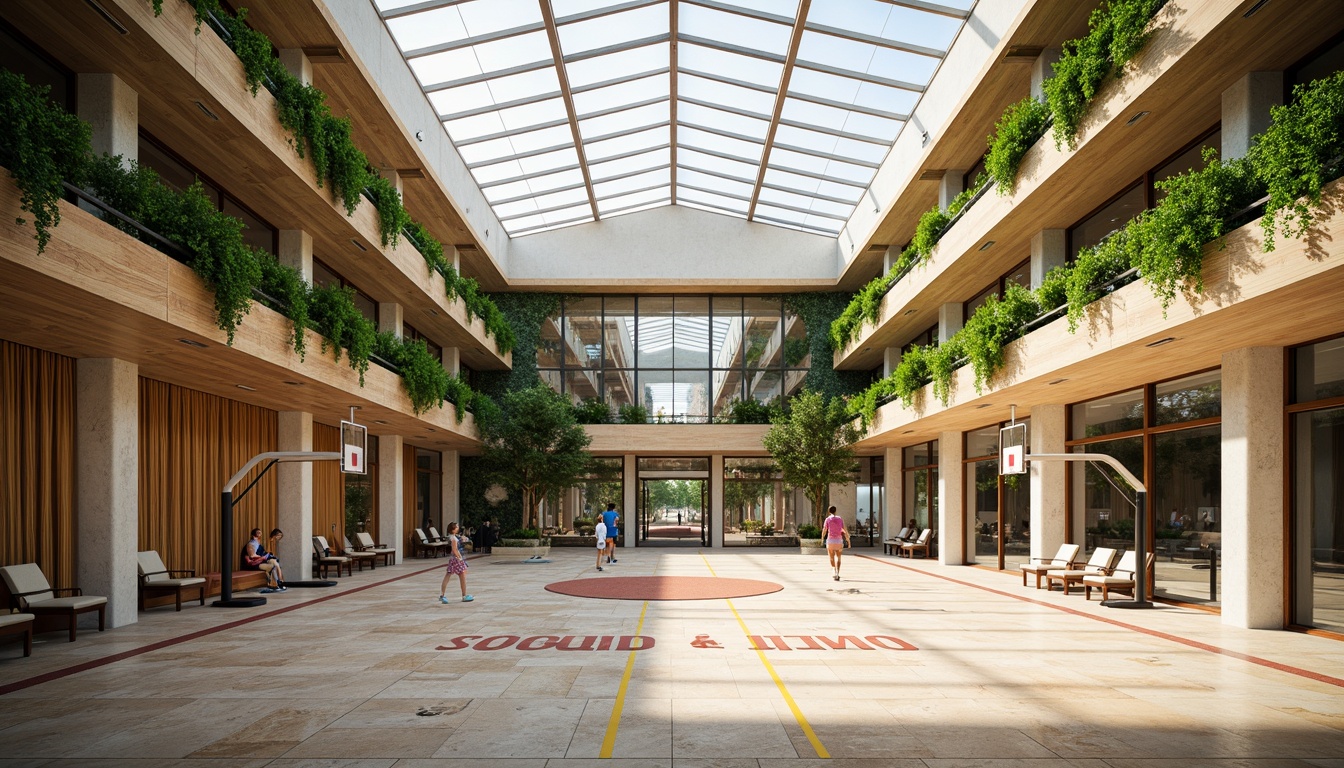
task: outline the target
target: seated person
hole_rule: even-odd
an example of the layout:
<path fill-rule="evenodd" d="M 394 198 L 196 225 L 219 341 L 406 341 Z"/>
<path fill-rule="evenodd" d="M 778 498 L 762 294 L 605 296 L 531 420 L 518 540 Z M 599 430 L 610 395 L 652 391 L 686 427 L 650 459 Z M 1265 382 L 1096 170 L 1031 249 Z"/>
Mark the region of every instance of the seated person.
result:
<path fill-rule="evenodd" d="M 270 586 L 261 592 L 282 592 L 286 590 L 283 580 L 282 570 L 275 555 L 267 551 L 261 541 L 262 529 L 254 528 L 251 532 L 251 539 L 243 551 L 243 570 L 260 570 L 266 572 Z M 283 532 L 275 528 L 271 533 L 270 538 L 272 542 L 278 542 L 283 536 Z"/>

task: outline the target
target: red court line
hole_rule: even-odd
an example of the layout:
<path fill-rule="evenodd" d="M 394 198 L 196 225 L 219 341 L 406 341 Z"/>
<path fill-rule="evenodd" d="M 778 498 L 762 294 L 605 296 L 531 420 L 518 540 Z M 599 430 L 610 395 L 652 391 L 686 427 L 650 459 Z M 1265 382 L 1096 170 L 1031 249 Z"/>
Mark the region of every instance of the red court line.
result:
<path fill-rule="evenodd" d="M 1094 620 L 1179 644 L 1240 660 L 1279 671 L 1339 687 L 1344 687 L 1344 679 L 1327 675 L 1198 641 L 1135 625 L 1043 601 L 964 581 L 947 576 L 918 569 L 870 556 L 861 554 L 855 556 L 973 588 L 1025 602 L 1061 611 L 1069 614 Z"/>
<path fill-rule="evenodd" d="M 147 653 L 290 612 L 369 589 L 433 571 L 445 566 L 434 566 L 428 568 L 300 603 L 284 607 L 173 638 L 160 641 L 134 649 L 41 674 L 36 676 L 0 686 L 0 696 Z M 466 559 L 476 559 L 480 555 L 475 555 Z"/>

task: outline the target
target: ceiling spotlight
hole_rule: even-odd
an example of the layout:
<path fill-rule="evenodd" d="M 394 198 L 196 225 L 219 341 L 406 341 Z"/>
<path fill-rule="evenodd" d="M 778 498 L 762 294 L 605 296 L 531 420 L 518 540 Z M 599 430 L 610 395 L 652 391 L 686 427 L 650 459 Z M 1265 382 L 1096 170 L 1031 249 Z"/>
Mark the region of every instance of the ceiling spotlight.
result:
<path fill-rule="evenodd" d="M 910 430 L 906 430 L 901 434 L 911 434 L 915 431 L 912 429 L 908 429 Z"/>
<path fill-rule="evenodd" d="M 1167 344 L 1176 340 L 1176 337 L 1167 337 L 1147 344 L 1144 346 L 1151 348 L 1161 346 Z"/>
<path fill-rule="evenodd" d="M 418 142 L 423 142 L 424 139 L 423 135 L 423 131 L 417 130 L 414 135 Z"/>
<path fill-rule="evenodd" d="M 977 250 L 984 251 L 995 245 L 996 241 L 992 240 L 988 240 Z"/>
<path fill-rule="evenodd" d="M 219 117 L 200 100 L 197 100 L 193 102 L 200 112 L 212 120 L 218 121 Z"/>
<path fill-rule="evenodd" d="M 256 389 L 250 386 L 242 384 L 237 384 L 236 387 L 243 390 L 253 392 L 257 391 Z"/>
<path fill-rule="evenodd" d="M 1068 378 L 1061 378 L 1053 380 L 1047 383 L 1047 385 L 1054 385 L 1068 381 Z"/>
<path fill-rule="evenodd" d="M 1134 115 L 1126 122 L 1126 126 L 1133 126 L 1150 114 L 1150 111 L 1140 111 Z"/>
<path fill-rule="evenodd" d="M 1264 6 L 1268 4 L 1269 0 L 1260 0 L 1243 14 L 1243 18 L 1249 18 L 1259 12 Z"/>
<path fill-rule="evenodd" d="M 368 248 L 361 243 L 357 239 L 352 238 L 351 243 L 355 245 L 358 249 L 364 252 L 368 252 Z"/>
<path fill-rule="evenodd" d="M 207 348 L 207 345 L 201 342 L 187 338 L 180 338 L 176 340 L 185 345 L 203 349 Z"/>
<path fill-rule="evenodd" d="M 291 386 L 304 386 L 304 382 L 290 380 L 286 380 L 284 383 Z"/>
<path fill-rule="evenodd" d="M 918 309 L 913 308 L 906 311 L 903 316 L 910 316 L 916 314 L 918 311 Z"/>
<path fill-rule="evenodd" d="M 987 403 L 979 405 L 976 408 L 977 410 L 992 407 L 993 403 Z"/>
<path fill-rule="evenodd" d="M 385 420 L 377 419 L 374 420 L 374 424 L 375 423 L 382 425 L 387 425 L 389 422 Z"/>

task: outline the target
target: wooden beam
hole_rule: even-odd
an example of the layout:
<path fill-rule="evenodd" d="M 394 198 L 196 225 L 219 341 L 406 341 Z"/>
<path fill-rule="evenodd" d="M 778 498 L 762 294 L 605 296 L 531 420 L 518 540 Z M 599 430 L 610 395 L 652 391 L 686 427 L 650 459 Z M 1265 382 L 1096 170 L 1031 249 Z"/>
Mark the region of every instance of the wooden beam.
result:
<path fill-rule="evenodd" d="M 747 216 L 749 221 L 753 219 L 762 184 L 768 168 L 769 156 L 775 140 L 793 69 L 806 25 L 806 19 L 810 8 L 811 0 L 800 0 L 795 23 L 793 28 L 777 94 L 760 161 L 757 178 L 753 190 Z"/>
<path fill-rule="evenodd" d="M 675 205 L 677 201 L 677 148 L 679 143 L 677 139 L 678 118 L 677 113 L 678 91 L 678 24 L 679 0 L 669 0 L 669 30 L 670 34 L 669 57 L 669 67 L 670 151 L 670 194 L 671 204 Z"/>
<path fill-rule="evenodd" d="M 568 116 L 575 149 L 594 220 L 600 219 L 590 173 L 586 159 L 583 142 L 576 115 L 576 110 L 568 79 L 564 56 L 560 44 L 553 10 L 549 0 L 538 0 L 546 30 L 565 108 Z"/>

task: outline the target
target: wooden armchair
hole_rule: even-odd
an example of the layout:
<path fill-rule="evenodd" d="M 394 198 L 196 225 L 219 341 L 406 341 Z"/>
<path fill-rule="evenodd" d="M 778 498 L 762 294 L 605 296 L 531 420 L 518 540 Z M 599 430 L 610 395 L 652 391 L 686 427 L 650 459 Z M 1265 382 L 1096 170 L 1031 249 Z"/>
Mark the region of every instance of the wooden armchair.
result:
<path fill-rule="evenodd" d="M 181 611 L 183 594 L 194 592 L 201 605 L 205 605 L 206 581 L 205 577 L 196 577 L 195 570 L 168 570 L 156 550 L 137 552 L 137 560 L 139 580 L 139 610 L 146 610 L 146 598 L 171 594 L 175 597 L 176 610 Z"/>
<path fill-rule="evenodd" d="M 1022 575 L 1022 585 L 1026 587 L 1028 574 L 1034 574 L 1036 579 L 1036 588 L 1040 590 L 1042 577 L 1051 569 L 1062 570 L 1071 568 L 1080 550 L 1080 546 L 1076 544 L 1062 544 L 1054 557 L 1047 561 L 1034 558 L 1032 562 L 1019 564 Z"/>
<path fill-rule="evenodd" d="M 103 596 L 85 596 L 79 587 L 61 588 L 52 588 L 36 563 L 0 567 L 0 574 L 9 590 L 15 607 L 24 612 L 36 615 L 62 615 L 68 618 L 70 643 L 76 639 L 78 614 L 94 611 L 98 612 L 100 633 L 105 629 L 105 613 L 107 598 Z M 68 596 L 58 597 L 59 593 L 68 593 Z"/>

